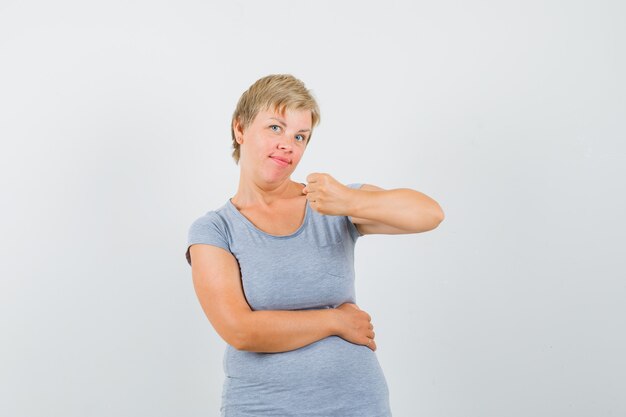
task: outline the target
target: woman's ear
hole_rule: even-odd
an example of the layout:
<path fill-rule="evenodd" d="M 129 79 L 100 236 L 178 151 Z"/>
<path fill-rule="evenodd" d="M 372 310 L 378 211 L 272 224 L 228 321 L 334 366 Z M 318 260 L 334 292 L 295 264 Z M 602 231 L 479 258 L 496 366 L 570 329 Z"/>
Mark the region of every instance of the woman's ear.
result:
<path fill-rule="evenodd" d="M 233 129 L 237 143 L 241 144 L 243 140 L 243 130 L 238 118 L 236 118 L 233 122 Z"/>

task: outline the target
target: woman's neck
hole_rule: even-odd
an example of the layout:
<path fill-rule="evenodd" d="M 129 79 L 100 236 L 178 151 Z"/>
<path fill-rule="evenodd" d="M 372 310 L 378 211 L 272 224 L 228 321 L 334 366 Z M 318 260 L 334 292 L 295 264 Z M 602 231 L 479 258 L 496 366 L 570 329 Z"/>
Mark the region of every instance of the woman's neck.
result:
<path fill-rule="evenodd" d="M 256 206 L 268 207 L 278 200 L 293 198 L 303 196 L 302 191 L 303 186 L 293 181 L 289 178 L 280 183 L 270 184 L 262 182 L 248 181 L 244 178 L 240 176 L 239 186 L 236 194 L 232 197 L 231 201 L 239 208 L 243 207 Z"/>

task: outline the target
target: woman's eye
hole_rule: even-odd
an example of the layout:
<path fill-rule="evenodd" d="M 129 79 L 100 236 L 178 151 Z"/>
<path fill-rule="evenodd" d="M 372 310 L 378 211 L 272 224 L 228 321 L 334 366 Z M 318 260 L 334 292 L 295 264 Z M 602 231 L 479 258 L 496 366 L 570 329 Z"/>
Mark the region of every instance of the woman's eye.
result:
<path fill-rule="evenodd" d="M 299 141 L 304 141 L 305 139 L 303 135 L 296 135 L 296 139 Z"/>
<path fill-rule="evenodd" d="M 278 132 L 280 128 L 280 126 L 276 125 L 271 125 L 270 127 L 273 131 Z"/>

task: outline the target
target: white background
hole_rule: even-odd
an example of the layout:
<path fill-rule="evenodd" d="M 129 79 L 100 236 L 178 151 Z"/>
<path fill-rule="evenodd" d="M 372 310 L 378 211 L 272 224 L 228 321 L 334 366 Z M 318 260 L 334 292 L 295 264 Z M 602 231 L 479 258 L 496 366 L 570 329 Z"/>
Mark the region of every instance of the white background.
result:
<path fill-rule="evenodd" d="M 388 380 L 393 417 L 626 416 L 626 266 L 624 262 L 626 129 L 626 7 L 622 1 L 550 1 L 230 2 L 184 1 L 28 2 L 0 1 L 0 184 L 2 193 L 0 286 L 0 415 L 13 417 L 158 416 L 215 416 L 219 413 L 224 342 L 214 333 L 196 298 L 184 254 L 188 227 L 198 216 L 225 203 L 236 192 L 238 168 L 230 157 L 230 119 L 239 95 L 261 76 L 288 72 L 303 80 L 320 103 L 322 120 L 293 179 L 303 182 L 309 172 L 328 172 L 343 183 L 364 182 L 387 188 L 414 188 L 437 200 L 447 216 L 439 228 L 424 234 L 361 237 L 356 249 L 357 303 L 374 317 L 379 360 Z"/>

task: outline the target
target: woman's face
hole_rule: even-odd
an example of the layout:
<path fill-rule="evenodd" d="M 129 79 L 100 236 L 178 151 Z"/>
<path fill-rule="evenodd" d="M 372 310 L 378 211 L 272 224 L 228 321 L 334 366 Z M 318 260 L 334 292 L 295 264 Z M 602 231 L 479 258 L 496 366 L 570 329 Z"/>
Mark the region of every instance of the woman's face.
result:
<path fill-rule="evenodd" d="M 251 174 L 259 177 L 264 181 L 270 183 L 280 182 L 288 178 L 295 169 L 303 155 L 311 132 L 312 119 L 310 110 L 286 110 L 283 115 L 269 111 L 260 111 L 248 128 L 243 133 L 236 121 L 234 127 L 240 146 L 240 166 Z"/>

